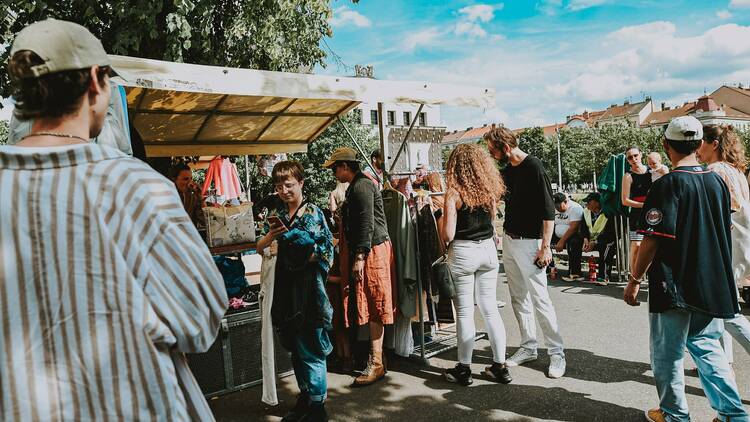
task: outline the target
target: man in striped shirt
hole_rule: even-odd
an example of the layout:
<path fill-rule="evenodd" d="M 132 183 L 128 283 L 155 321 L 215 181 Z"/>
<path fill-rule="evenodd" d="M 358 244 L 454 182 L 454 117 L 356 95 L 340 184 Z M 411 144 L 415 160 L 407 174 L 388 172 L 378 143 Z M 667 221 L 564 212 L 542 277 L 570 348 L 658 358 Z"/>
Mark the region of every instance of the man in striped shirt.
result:
<path fill-rule="evenodd" d="M 30 25 L 16 35 L 8 68 L 19 119 L 35 118 L 31 132 L 15 146 L 0 147 L 0 362 L 0 419 L 57 421 L 102 420 L 213 420 L 211 412 L 185 361 L 183 353 L 205 351 L 212 344 L 227 303 L 223 282 L 206 248 L 184 210 L 173 184 L 143 163 L 116 150 L 87 142 L 101 130 L 109 99 L 109 60 L 100 42 L 83 27 L 66 21 L 48 20 Z"/>

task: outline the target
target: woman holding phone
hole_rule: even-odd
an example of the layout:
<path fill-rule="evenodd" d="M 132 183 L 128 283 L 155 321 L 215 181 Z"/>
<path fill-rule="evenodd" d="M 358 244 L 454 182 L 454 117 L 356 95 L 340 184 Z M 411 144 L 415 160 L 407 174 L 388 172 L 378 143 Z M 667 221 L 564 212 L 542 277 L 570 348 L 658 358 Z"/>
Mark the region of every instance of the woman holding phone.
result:
<path fill-rule="evenodd" d="M 296 405 L 282 420 L 287 422 L 300 420 L 311 421 L 328 421 L 324 405 L 327 389 L 327 378 L 326 356 L 333 350 L 327 331 L 331 328 L 332 310 L 325 287 L 328 272 L 333 260 L 332 235 L 326 223 L 324 214 L 318 207 L 303 200 L 302 190 L 304 183 L 303 167 L 296 161 L 284 161 L 276 164 L 272 172 L 272 180 L 281 203 L 278 207 L 270 210 L 263 229 L 264 234 L 257 243 L 258 251 L 270 246 L 277 252 L 273 303 L 271 312 L 274 326 L 284 347 L 290 350 L 295 375 L 300 391 Z"/>

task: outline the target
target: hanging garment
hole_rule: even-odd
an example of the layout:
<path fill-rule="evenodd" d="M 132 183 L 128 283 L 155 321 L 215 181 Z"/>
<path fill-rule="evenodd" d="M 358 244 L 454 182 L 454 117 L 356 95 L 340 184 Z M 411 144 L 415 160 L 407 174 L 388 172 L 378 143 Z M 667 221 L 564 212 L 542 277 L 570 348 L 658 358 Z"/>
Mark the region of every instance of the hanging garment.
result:
<path fill-rule="evenodd" d="M 262 374 L 262 402 L 271 406 L 276 406 L 278 402 L 276 386 L 276 379 L 274 335 L 271 312 L 273 302 L 276 256 L 270 255 L 270 248 L 266 248 L 263 252 L 263 259 L 261 265 L 261 270 L 260 281 L 261 285 L 259 299 L 261 314 L 261 352 Z"/>
<path fill-rule="evenodd" d="M 202 190 L 202 194 L 205 198 L 213 182 L 215 188 L 216 194 L 223 202 L 240 197 L 243 192 L 236 167 L 228 158 L 224 158 L 217 156 L 211 161 L 207 170 L 204 184 Z"/>
<path fill-rule="evenodd" d="M 215 192 L 217 196 L 223 195 L 224 190 L 221 178 L 221 168 L 223 160 L 221 156 L 217 156 L 213 159 L 212 159 L 206 172 L 205 179 L 202 189 L 202 196 L 206 197 L 210 188 L 212 183 L 214 184 Z"/>
<path fill-rule="evenodd" d="M 434 284 L 431 267 L 432 263 L 444 254 L 444 247 L 442 242 L 439 237 L 435 219 L 430 206 L 423 206 L 419 211 L 417 215 L 418 221 L 418 229 L 420 261 L 420 273 L 423 283 L 423 288 L 432 293 L 432 295 L 437 295 L 439 290 Z M 445 299 L 450 302 L 450 297 Z"/>
<path fill-rule="evenodd" d="M 397 309 L 406 317 L 413 317 L 416 313 L 416 297 L 417 279 L 419 272 L 417 266 L 416 230 L 412 222 L 406 199 L 400 192 L 392 189 L 384 189 L 382 193 L 384 209 L 389 236 L 391 238 L 395 260 L 396 289 L 397 293 Z"/>
<path fill-rule="evenodd" d="M 414 339 L 411 327 L 411 318 L 406 317 L 399 312 L 396 316 L 394 327 L 395 347 L 395 353 L 402 357 L 408 357 L 412 355 L 414 351 Z"/>
<path fill-rule="evenodd" d="M 226 200 L 229 200 L 239 198 L 243 192 L 239 177 L 237 172 L 236 165 L 226 158 L 225 158 L 222 163 L 220 175 L 222 185 L 224 189 L 223 194 Z"/>

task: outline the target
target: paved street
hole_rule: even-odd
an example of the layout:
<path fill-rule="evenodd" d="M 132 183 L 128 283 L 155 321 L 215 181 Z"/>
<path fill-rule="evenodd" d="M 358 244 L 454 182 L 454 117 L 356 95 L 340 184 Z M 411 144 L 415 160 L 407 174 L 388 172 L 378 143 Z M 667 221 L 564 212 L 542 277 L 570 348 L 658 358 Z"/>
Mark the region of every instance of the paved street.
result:
<path fill-rule="evenodd" d="M 601 286 L 578 283 L 553 282 L 550 287 L 565 338 L 568 369 L 565 377 L 558 380 L 548 379 L 545 375 L 548 359 L 543 351 L 538 360 L 524 367 L 512 369 L 513 383 L 506 385 L 492 383 L 477 374 L 491 362 L 491 354 L 487 340 L 478 342 L 474 357 L 475 383 L 471 386 L 465 387 L 445 382 L 441 376 L 441 369 L 455 364 L 456 354 L 453 350 L 432 359 L 430 367 L 422 367 L 406 361 L 393 364 L 385 381 L 364 389 L 351 389 L 349 376 L 329 374 L 329 396 L 327 407 L 332 421 L 468 421 L 479 420 L 524 421 L 550 420 L 559 421 L 643 421 L 643 410 L 656 405 L 657 398 L 649 363 L 647 308 L 645 303 L 639 308 L 628 307 L 621 300 L 622 286 Z M 281 381 L 279 393 L 281 404 L 271 409 L 260 402 L 260 387 L 212 400 L 211 405 L 219 421 L 277 421 L 294 403 L 296 387 L 292 376 Z M 690 360 L 686 359 L 687 395 L 694 421 L 710 421 L 714 415 L 705 398 Z M 734 366 L 745 405 L 750 408 L 750 357 L 735 343 L 736 362 Z M 519 341 L 519 332 L 509 304 L 501 310 L 508 335 L 508 354 L 514 353 Z M 509 302 L 508 289 L 501 274 L 498 298 Z"/>

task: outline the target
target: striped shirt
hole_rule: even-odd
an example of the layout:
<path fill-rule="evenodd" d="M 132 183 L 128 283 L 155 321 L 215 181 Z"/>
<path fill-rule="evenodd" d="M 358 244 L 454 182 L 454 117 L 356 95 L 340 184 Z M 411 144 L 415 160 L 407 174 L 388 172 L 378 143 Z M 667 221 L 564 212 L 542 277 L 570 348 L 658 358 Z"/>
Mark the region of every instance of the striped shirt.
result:
<path fill-rule="evenodd" d="M 0 419 L 5 421 L 26 420 L 58 421 L 111 420 L 164 421 L 213 420 L 212 414 L 187 365 L 183 353 L 206 351 L 213 342 L 228 301 L 222 280 L 204 243 L 186 214 L 173 184 L 143 163 L 108 147 L 89 144 L 49 148 L 0 147 Z"/>

